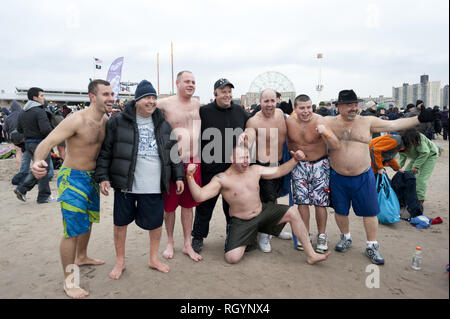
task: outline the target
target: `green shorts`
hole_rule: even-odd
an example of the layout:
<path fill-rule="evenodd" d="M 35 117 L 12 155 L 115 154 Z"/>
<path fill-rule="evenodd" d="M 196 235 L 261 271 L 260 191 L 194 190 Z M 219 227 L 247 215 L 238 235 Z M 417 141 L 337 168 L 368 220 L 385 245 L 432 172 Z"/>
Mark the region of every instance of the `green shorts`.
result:
<path fill-rule="evenodd" d="M 273 235 L 278 236 L 284 227 L 286 223 L 279 224 L 279 222 L 286 213 L 290 206 L 269 202 L 267 203 L 262 203 L 262 210 L 259 215 L 249 220 L 245 220 L 234 217 L 231 218 L 230 226 L 225 245 L 225 252 L 229 251 L 242 246 L 252 246 L 256 241 L 258 232 L 260 232 Z"/>
<path fill-rule="evenodd" d="M 59 171 L 57 183 L 59 194 L 58 202 L 60 203 L 63 218 L 64 234 L 65 238 L 74 237 L 86 233 L 90 230 L 91 223 L 98 223 L 100 219 L 100 195 L 99 186 L 93 179 L 94 171 L 80 171 L 62 166 Z"/>

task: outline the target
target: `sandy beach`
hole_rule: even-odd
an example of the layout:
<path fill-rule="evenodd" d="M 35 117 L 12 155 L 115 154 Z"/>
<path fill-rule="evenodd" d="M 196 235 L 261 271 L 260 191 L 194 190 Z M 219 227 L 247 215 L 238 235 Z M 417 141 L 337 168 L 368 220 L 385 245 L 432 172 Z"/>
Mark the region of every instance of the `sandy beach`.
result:
<path fill-rule="evenodd" d="M 219 200 L 211 222 L 210 233 L 204 244 L 202 261 L 195 262 L 181 252 L 183 243 L 179 207 L 175 231 L 175 258 L 167 261 L 171 272 L 164 274 L 148 267 L 149 249 L 149 235 L 134 224 L 129 225 L 126 249 L 127 269 L 119 280 L 111 280 L 108 275 L 114 265 L 115 257 L 113 238 L 113 195 L 101 197 L 101 222 L 93 226 L 88 252 L 90 256 L 104 260 L 105 264 L 101 266 L 82 266 L 80 285 L 91 293 L 87 299 L 145 299 L 223 299 L 387 299 L 449 299 L 449 278 L 445 268 L 449 261 L 449 143 L 439 136 L 435 143 L 444 148 L 429 182 L 424 214 L 431 218 L 440 217 L 444 222 L 421 230 L 415 228 L 403 220 L 395 225 L 379 225 L 378 239 L 381 251 L 386 261 L 385 266 L 375 267 L 379 274 L 379 287 L 371 288 L 367 287 L 367 278 L 373 274 L 374 268 L 364 253 L 366 242 L 362 219 L 351 213 L 350 219 L 353 247 L 344 254 L 333 251 L 340 237 L 331 208 L 328 213 L 327 231 L 331 253 L 327 261 L 313 266 L 307 264 L 304 253 L 294 249 L 292 240 L 272 239 L 272 253 L 264 253 L 258 250 L 247 253 L 241 262 L 235 265 L 229 265 L 224 261 L 225 220 Z M 67 299 L 63 289 L 63 276 L 59 253 L 59 245 L 62 234 L 62 220 L 58 203 L 36 204 L 37 187 L 27 194 L 27 202 L 20 202 L 14 194 L 11 179 L 18 169 L 14 159 L 0 160 L 0 299 Z M 411 259 L 416 246 L 421 246 L 423 251 L 423 269 L 417 272 L 411 268 Z M 52 178 L 51 187 L 53 196 L 57 197 L 56 178 Z M 160 248 L 160 256 L 166 245 L 167 238 L 164 230 Z M 311 229 L 314 239 L 317 234 L 314 217 L 312 212 Z M 279 201 L 287 204 L 289 198 L 285 197 Z"/>

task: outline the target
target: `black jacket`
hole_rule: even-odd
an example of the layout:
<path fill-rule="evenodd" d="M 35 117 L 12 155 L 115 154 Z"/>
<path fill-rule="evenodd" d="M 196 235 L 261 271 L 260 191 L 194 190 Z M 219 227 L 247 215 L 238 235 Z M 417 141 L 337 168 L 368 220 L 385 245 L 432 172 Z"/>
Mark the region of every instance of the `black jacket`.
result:
<path fill-rule="evenodd" d="M 95 178 L 96 182 L 110 181 L 112 188 L 119 189 L 128 192 L 132 191 L 139 141 L 139 135 L 136 120 L 136 113 L 135 100 L 126 105 L 124 111 L 113 115 L 108 121 L 106 125 L 106 132 L 104 141 L 96 163 Z M 177 150 L 176 142 L 170 139 L 172 129 L 169 123 L 165 120 L 161 111 L 157 108 L 152 114 L 158 151 L 161 162 L 161 191 L 168 193 L 170 178 L 174 181 L 185 179 L 184 169 L 183 165 L 178 156 L 178 152 L 171 152 L 172 147 Z M 170 157 L 171 155 L 175 157 L 173 163 Z"/>
<path fill-rule="evenodd" d="M 331 114 L 328 109 L 324 106 L 320 107 L 316 112 L 318 114 L 324 117 L 327 116 L 331 115 Z"/>
<path fill-rule="evenodd" d="M 52 130 L 51 126 L 45 111 L 44 106 L 35 101 L 28 101 L 25 105 L 23 111 L 19 115 L 18 120 L 17 131 L 23 134 L 26 139 L 41 140 L 45 138 Z"/>
<path fill-rule="evenodd" d="M 226 108 L 219 107 L 215 101 L 200 108 L 201 128 L 202 139 L 201 140 L 201 170 L 202 174 L 216 174 L 225 171 L 230 165 L 230 158 L 233 144 L 233 140 L 226 136 L 226 131 L 227 127 L 229 132 L 238 129 L 245 130 L 247 120 L 249 119 L 248 113 L 239 105 L 232 103 L 230 107 Z M 210 148 L 212 142 L 215 145 L 221 145 L 217 142 L 211 140 L 218 137 L 205 135 L 204 132 L 209 128 L 218 129 L 221 134 L 222 156 L 219 163 L 214 162 L 208 163 L 205 156 L 210 155 L 214 157 L 214 148 Z M 208 149 L 204 152 L 205 145 Z M 234 142 L 236 142 L 238 135 L 236 137 Z"/>

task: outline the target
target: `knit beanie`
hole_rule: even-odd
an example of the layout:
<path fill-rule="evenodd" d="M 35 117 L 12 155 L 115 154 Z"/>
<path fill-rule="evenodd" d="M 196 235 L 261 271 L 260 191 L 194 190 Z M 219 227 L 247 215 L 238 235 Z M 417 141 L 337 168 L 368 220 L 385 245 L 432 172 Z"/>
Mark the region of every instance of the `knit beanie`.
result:
<path fill-rule="evenodd" d="M 381 109 L 386 109 L 386 104 L 387 103 L 382 102 L 378 103 L 377 107 L 377 111 Z"/>
<path fill-rule="evenodd" d="M 137 101 L 142 98 L 150 95 L 157 96 L 156 91 L 153 86 L 150 82 L 146 80 L 142 80 L 138 85 L 135 91 L 135 101 Z"/>

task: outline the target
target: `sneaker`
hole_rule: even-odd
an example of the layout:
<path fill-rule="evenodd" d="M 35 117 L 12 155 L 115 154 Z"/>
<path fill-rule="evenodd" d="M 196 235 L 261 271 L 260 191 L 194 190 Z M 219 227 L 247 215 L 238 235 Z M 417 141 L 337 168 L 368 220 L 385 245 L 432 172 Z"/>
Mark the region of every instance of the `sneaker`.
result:
<path fill-rule="evenodd" d="M 193 238 L 192 240 L 192 244 L 191 244 L 194 251 L 198 254 L 201 252 L 203 245 L 203 240 L 202 238 L 198 239 L 199 238 Z"/>
<path fill-rule="evenodd" d="M 272 252 L 271 251 L 271 247 L 270 240 L 271 236 L 267 234 L 261 233 L 259 233 L 258 246 L 260 250 L 266 253 Z"/>
<path fill-rule="evenodd" d="M 317 238 L 317 246 L 315 251 L 319 253 L 324 253 L 328 251 L 327 238 L 327 234 L 319 234 Z"/>
<path fill-rule="evenodd" d="M 379 245 L 377 244 L 372 245 L 374 246 L 368 247 L 367 247 L 365 252 L 366 256 L 370 258 L 373 264 L 382 265 L 384 264 L 384 259 L 379 250 Z"/>
<path fill-rule="evenodd" d="M 39 204 L 54 202 L 57 200 L 57 199 L 50 195 L 49 197 L 44 200 L 38 201 L 36 202 Z"/>
<path fill-rule="evenodd" d="M 26 202 L 26 198 L 25 194 L 22 194 L 18 189 L 17 187 L 15 190 L 14 188 L 14 193 L 15 193 L 18 199 L 24 202 Z"/>
<path fill-rule="evenodd" d="M 347 249 L 351 248 L 352 244 L 352 240 L 350 239 L 346 239 L 343 233 L 342 235 L 341 233 L 340 238 L 341 238 L 337 245 L 335 246 L 335 250 L 339 252 L 343 252 L 347 251 Z"/>
<path fill-rule="evenodd" d="M 278 238 L 285 240 L 289 240 L 292 239 L 292 233 L 284 231 L 281 231 L 279 235 L 278 234 Z"/>
<path fill-rule="evenodd" d="M 296 249 L 300 251 L 304 251 L 304 248 L 302 244 L 299 239 L 298 240 L 297 244 Z M 309 234 L 310 240 L 311 244 L 312 243 L 312 239 L 311 234 Z"/>

